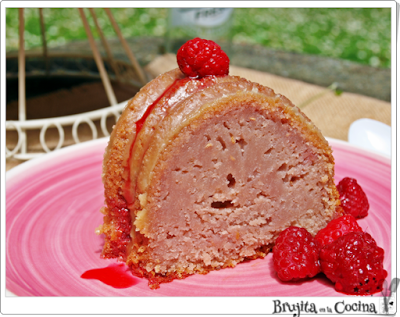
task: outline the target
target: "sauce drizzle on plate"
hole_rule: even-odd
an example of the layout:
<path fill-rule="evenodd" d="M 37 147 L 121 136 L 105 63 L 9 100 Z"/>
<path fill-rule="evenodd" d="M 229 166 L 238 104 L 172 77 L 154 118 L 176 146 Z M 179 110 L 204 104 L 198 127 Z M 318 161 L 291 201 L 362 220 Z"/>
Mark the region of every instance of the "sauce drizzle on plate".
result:
<path fill-rule="evenodd" d="M 138 279 L 133 276 L 132 275 L 127 268 L 125 264 L 112 264 L 108 266 L 103 268 L 89 270 L 85 272 L 81 276 L 81 278 L 86 279 L 96 279 L 106 284 L 115 288 L 127 288 L 132 286 L 138 283 Z"/>

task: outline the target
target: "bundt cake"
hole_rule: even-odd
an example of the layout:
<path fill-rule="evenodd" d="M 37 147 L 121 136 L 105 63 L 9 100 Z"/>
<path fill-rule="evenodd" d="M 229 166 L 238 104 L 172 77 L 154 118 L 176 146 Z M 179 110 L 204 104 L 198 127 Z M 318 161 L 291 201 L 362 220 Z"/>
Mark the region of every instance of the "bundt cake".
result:
<path fill-rule="evenodd" d="M 118 258 L 125 261 L 135 275 L 148 278 L 150 288 L 158 288 L 159 284 L 196 273 L 202 273 L 234 266 L 246 259 L 264 257 L 271 249 L 276 238 L 282 230 L 293 225 L 305 228 L 314 235 L 336 216 L 340 199 L 333 180 L 334 161 L 329 144 L 311 121 L 285 97 L 275 93 L 272 89 L 236 76 L 214 75 L 196 78 L 185 76 L 179 68 L 159 76 L 147 84 L 130 101 L 113 129 L 104 157 L 102 177 L 105 189 L 104 223 L 97 229 L 97 233 L 105 235 L 105 241 L 102 256 L 106 258 Z"/>

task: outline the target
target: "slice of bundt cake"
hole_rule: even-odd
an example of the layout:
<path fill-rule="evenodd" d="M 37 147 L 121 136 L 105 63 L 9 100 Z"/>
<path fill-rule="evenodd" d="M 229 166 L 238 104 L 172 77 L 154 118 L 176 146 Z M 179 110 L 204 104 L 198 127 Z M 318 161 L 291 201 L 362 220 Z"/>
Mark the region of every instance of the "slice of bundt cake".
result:
<path fill-rule="evenodd" d="M 104 157 L 103 176 L 105 191 L 104 223 L 97 230 L 106 236 L 102 255 L 107 258 L 118 257 L 129 265 L 134 274 L 148 278 L 150 288 L 158 288 L 160 283 L 198 273 L 234 266 L 244 260 L 262 257 L 268 253 L 279 233 L 286 228 L 293 225 L 305 228 L 314 235 L 336 215 L 339 198 L 333 179 L 334 163 L 329 144 L 311 121 L 285 97 L 276 93 L 271 89 L 235 76 L 219 75 L 190 78 L 177 69 L 159 76 L 149 83 L 130 101 L 114 128 Z"/>

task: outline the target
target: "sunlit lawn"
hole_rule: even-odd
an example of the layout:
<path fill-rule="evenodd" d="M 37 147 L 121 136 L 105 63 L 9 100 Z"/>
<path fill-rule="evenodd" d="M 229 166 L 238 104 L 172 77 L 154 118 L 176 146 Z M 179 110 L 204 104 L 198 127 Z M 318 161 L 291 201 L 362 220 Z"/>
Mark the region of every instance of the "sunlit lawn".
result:
<path fill-rule="evenodd" d="M 257 44 L 276 49 L 339 58 L 379 67 L 390 67 L 391 47 L 391 34 L 390 9 L 297 9 L 293 8 L 267 9 L 235 9 L 233 27 L 233 43 Z M 146 36 L 153 36 L 162 37 L 166 34 L 168 9 L 138 9 L 132 8 L 122 9 L 116 8 L 112 11 L 125 37 Z M 46 33 L 48 45 L 53 46 L 64 44 L 69 41 L 86 39 L 86 35 L 77 9 L 55 9 L 43 8 L 46 25 Z M 41 45 L 40 27 L 38 9 L 29 8 L 25 10 L 25 45 L 27 49 Z M 18 49 L 18 9 L 6 9 L 6 44 L 7 50 Z M 96 9 L 99 22 L 106 36 L 115 37 L 115 33 L 106 15 L 102 9 Z M 94 28 L 91 16 L 87 13 L 89 21 Z"/>

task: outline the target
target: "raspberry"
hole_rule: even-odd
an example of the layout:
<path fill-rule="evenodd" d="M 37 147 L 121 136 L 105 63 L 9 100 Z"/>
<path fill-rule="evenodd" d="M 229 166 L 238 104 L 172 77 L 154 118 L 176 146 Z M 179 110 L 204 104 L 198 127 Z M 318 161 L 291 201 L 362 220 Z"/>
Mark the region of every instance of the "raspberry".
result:
<path fill-rule="evenodd" d="M 198 38 L 195 38 L 185 43 L 177 52 L 177 61 L 180 69 L 186 76 L 195 78 L 213 75 L 227 75 L 229 72 L 229 58 L 219 45 L 212 41 Z"/>
<path fill-rule="evenodd" d="M 362 228 L 358 224 L 356 219 L 351 215 L 347 214 L 333 220 L 329 222 L 327 226 L 319 231 L 316 235 L 315 238 L 321 248 L 330 243 L 331 243 L 338 238 L 350 232 L 362 232 Z"/>
<path fill-rule="evenodd" d="M 309 277 L 313 277 L 321 271 L 318 257 L 319 253 L 319 248 L 313 237 L 306 229 L 292 226 L 281 232 L 276 241 L 276 243 L 273 249 L 273 264 L 279 278 L 283 281 L 293 281 Z"/>
<path fill-rule="evenodd" d="M 354 178 L 345 177 L 347 178 L 342 179 L 337 186 L 339 192 L 341 203 L 343 209 L 346 214 L 352 214 L 356 218 L 362 218 L 368 215 L 369 204 L 366 195 L 363 190 Z"/>
<path fill-rule="evenodd" d="M 335 285 L 335 289 L 340 292 L 353 295 L 361 295 L 372 294 L 381 291 L 384 280 L 387 276 L 387 271 L 383 269 L 384 250 L 378 246 L 370 234 L 363 232 L 350 232 L 324 247 L 320 252 L 321 270 Z"/>

